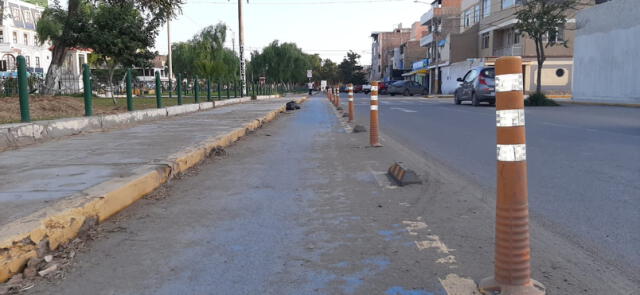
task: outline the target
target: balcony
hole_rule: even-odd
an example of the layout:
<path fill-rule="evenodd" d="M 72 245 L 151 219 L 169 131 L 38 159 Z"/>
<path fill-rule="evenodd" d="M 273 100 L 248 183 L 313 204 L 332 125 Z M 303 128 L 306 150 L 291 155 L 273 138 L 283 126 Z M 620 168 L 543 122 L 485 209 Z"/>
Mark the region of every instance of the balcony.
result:
<path fill-rule="evenodd" d="M 522 47 L 520 46 L 512 46 L 510 47 L 498 48 L 494 49 L 493 54 L 493 55 L 497 57 L 506 56 L 521 56 L 522 54 Z"/>
<path fill-rule="evenodd" d="M 434 7 L 421 16 L 420 22 L 422 25 L 426 25 L 435 17 L 439 17 L 451 15 L 456 15 L 460 14 L 460 9 L 457 7 Z"/>
<path fill-rule="evenodd" d="M 433 40 L 433 33 L 431 33 L 421 38 L 420 42 L 420 46 L 423 47 L 428 47 L 431 42 L 432 44 Z"/>

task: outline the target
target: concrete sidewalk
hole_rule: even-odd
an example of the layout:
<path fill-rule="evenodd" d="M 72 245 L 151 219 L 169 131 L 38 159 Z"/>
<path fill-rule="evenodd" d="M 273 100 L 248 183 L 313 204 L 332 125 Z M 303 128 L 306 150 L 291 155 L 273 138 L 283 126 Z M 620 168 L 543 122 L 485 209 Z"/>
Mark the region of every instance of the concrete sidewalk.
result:
<path fill-rule="evenodd" d="M 19 271 L 27 259 L 36 255 L 36 250 L 49 244 L 52 249 L 75 236 L 84 224 L 104 220 L 153 190 L 176 174 L 182 172 L 196 164 L 218 147 L 224 147 L 248 132 L 275 118 L 284 108 L 288 98 L 254 102 L 230 106 L 154 122 L 116 131 L 83 135 L 0 153 L 0 251 L 0 282 Z"/>

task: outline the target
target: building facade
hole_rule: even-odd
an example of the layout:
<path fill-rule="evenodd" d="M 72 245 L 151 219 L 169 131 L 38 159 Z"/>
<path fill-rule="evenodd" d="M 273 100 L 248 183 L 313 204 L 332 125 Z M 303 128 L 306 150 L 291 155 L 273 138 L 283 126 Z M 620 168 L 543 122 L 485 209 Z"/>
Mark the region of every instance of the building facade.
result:
<path fill-rule="evenodd" d="M 399 48 L 401 44 L 407 41 L 411 38 L 411 28 L 403 28 L 400 24 L 397 28 L 390 32 L 373 32 L 371 36 L 373 40 L 372 45 L 372 55 L 371 70 L 369 80 L 372 81 L 386 81 L 390 79 L 391 74 L 393 67 L 393 52 L 395 48 Z"/>
<path fill-rule="evenodd" d="M 617 0 L 608 2 L 580 11 L 576 18 L 578 26 L 574 49 L 574 64 L 573 99 L 582 101 L 628 103 L 640 104 L 640 83 L 638 83 L 638 69 L 640 69 L 640 61 L 634 57 L 640 50 L 640 20 L 638 16 L 640 12 L 640 6 L 637 0 Z"/>
<path fill-rule="evenodd" d="M 42 76 L 47 72 L 51 59 L 51 53 L 49 49 L 49 44 L 40 45 L 36 32 L 36 25 L 42 14 L 44 8 L 33 4 L 17 0 L 0 1 L 0 12 L 2 16 L 0 19 L 0 56 L 2 63 L 2 76 L 15 76 L 17 67 L 16 62 L 17 56 L 22 55 L 25 57 L 27 66 L 29 72 Z"/>

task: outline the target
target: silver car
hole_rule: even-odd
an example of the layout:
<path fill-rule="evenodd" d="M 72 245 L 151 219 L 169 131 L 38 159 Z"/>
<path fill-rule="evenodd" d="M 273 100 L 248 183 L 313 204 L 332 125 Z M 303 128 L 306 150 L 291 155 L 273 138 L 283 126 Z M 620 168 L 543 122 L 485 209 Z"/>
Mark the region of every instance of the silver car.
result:
<path fill-rule="evenodd" d="M 495 67 L 477 67 L 468 71 L 463 78 L 458 78 L 457 81 L 461 83 L 454 93 L 454 103 L 459 105 L 464 101 L 471 101 L 473 106 L 477 106 L 482 102 L 487 102 L 492 105 L 494 105 L 496 100 L 495 93 Z"/>

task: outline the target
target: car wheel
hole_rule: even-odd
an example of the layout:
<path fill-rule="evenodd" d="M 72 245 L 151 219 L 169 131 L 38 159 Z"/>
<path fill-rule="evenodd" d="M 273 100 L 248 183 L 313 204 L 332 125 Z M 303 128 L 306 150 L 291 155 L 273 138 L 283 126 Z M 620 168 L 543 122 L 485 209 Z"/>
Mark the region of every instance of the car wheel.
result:
<path fill-rule="evenodd" d="M 480 103 L 475 93 L 473 93 L 472 96 L 472 105 L 475 106 L 479 106 L 479 102 Z"/>
<path fill-rule="evenodd" d="M 458 96 L 456 92 L 454 95 L 454 104 L 459 105 L 461 104 L 461 102 L 458 98 Z"/>
<path fill-rule="evenodd" d="M 406 89 L 403 93 L 404 96 L 410 96 L 410 93 L 408 89 Z"/>

